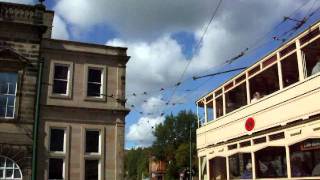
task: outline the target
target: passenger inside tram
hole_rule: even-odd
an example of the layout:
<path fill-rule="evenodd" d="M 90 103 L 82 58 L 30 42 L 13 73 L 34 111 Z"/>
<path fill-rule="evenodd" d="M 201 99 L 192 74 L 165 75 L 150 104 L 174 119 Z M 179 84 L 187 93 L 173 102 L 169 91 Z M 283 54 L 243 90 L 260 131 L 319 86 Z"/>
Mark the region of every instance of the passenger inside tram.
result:
<path fill-rule="evenodd" d="M 319 72 L 320 72 L 320 56 L 317 56 L 316 60 L 317 58 L 317 61 L 313 68 L 312 69 L 311 75 L 313 75 Z"/>
<path fill-rule="evenodd" d="M 261 98 L 264 97 L 260 94 L 261 93 L 257 91 L 257 93 L 256 91 L 253 95 L 253 98 L 251 99 L 251 103 L 253 103 L 257 101 Z"/>
<path fill-rule="evenodd" d="M 303 55 L 303 57 L 305 61 L 307 73 L 307 77 L 312 76 L 310 75 L 318 74 L 316 73 L 320 72 L 320 56 L 319 52 L 320 48 L 320 40 L 318 39 L 316 40 L 302 49 Z"/>
<path fill-rule="evenodd" d="M 278 70 L 276 65 L 274 65 L 263 71 L 257 75 L 251 78 L 249 81 L 250 91 L 251 92 L 250 96 L 252 100 L 254 97 L 254 93 L 259 92 L 261 98 L 264 96 L 268 95 L 278 90 L 279 90 L 279 85 Z"/>
<path fill-rule="evenodd" d="M 320 176 L 320 139 L 310 139 L 306 140 L 290 146 L 290 152 L 291 168 L 291 172 L 293 177 L 309 177 Z"/>

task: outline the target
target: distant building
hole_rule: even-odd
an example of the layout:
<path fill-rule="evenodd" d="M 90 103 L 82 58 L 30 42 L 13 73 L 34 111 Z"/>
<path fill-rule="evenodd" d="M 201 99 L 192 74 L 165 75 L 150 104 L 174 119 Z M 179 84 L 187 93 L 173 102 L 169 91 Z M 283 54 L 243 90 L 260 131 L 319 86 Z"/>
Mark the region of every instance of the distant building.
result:
<path fill-rule="evenodd" d="M 149 167 L 150 179 L 153 180 L 163 180 L 165 179 L 166 167 L 167 169 L 166 165 L 166 162 L 159 160 L 157 160 L 153 157 L 149 159 Z"/>
<path fill-rule="evenodd" d="M 51 39 L 51 31 L 54 12 L 46 9 L 43 5 L 25 5 L 0 2 L 0 179 L 22 179 L 26 180 L 31 179 L 32 174 L 37 169 L 37 179 L 57 179 L 82 180 L 123 179 L 124 133 L 125 117 L 129 111 L 125 106 L 125 94 L 126 64 L 129 59 L 126 53 L 126 48 Z M 32 157 L 37 157 L 36 161 L 32 162 Z"/>

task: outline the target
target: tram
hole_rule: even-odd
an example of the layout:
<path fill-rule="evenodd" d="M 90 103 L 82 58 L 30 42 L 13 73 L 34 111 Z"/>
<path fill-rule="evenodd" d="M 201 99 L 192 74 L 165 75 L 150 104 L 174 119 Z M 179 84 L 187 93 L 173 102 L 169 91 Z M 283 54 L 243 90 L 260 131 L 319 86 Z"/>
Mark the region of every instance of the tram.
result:
<path fill-rule="evenodd" d="M 261 179 L 320 179 L 320 28 L 320 22 L 317 22 L 304 31 L 258 61 L 254 64 L 209 93 L 202 97 L 196 102 L 198 115 L 197 142 L 197 150 L 199 162 L 199 180 Z"/>

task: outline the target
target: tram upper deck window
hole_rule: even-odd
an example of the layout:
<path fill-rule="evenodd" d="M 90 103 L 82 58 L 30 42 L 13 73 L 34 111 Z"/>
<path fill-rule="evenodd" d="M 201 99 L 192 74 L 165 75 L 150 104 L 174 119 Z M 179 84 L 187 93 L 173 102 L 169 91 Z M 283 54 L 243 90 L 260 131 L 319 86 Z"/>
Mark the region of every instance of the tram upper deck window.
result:
<path fill-rule="evenodd" d="M 286 58 L 282 60 L 281 59 L 281 64 L 282 76 L 283 86 L 286 87 L 299 81 L 299 73 L 298 68 L 297 55 L 298 54 L 294 53 L 293 54 Z"/>
<path fill-rule="evenodd" d="M 203 101 L 199 101 L 197 104 L 198 112 L 198 126 L 200 127 L 204 125 L 205 123 L 205 110 Z"/>
<path fill-rule="evenodd" d="M 303 141 L 293 145 L 289 147 L 290 149 L 290 153 L 291 171 L 292 177 L 316 177 L 314 176 L 320 177 L 320 139 L 310 139 Z"/>
<path fill-rule="evenodd" d="M 249 153 L 240 153 L 231 156 L 228 158 L 229 162 L 229 167 L 230 179 L 252 179 L 252 165 L 251 154 Z"/>
<path fill-rule="evenodd" d="M 266 148 L 255 152 L 255 156 L 256 176 L 258 178 L 280 178 L 287 177 L 286 160 L 286 155 L 285 148 L 283 147 L 268 147 Z"/>
<path fill-rule="evenodd" d="M 226 111 L 227 113 L 239 108 L 246 105 L 247 103 L 247 102 L 246 83 L 244 82 L 235 88 L 231 90 L 225 94 L 226 102 Z"/>
<path fill-rule="evenodd" d="M 303 57 L 305 61 L 306 69 L 306 73 L 307 77 L 312 76 L 310 75 L 318 74 L 320 71 L 320 39 L 318 39 L 308 45 L 302 49 L 303 53 Z"/>
<path fill-rule="evenodd" d="M 206 112 L 207 122 L 212 121 L 214 118 L 213 102 L 213 101 L 214 100 L 210 100 L 210 101 L 206 103 Z"/>
<path fill-rule="evenodd" d="M 216 99 L 215 103 L 216 101 L 216 118 L 218 118 L 222 116 L 223 114 L 223 98 L 224 97 L 220 96 L 217 98 Z"/>
<path fill-rule="evenodd" d="M 253 77 L 249 80 L 250 90 L 250 94 L 251 102 L 255 102 L 256 101 L 264 96 L 268 95 L 278 90 L 279 90 L 279 82 L 278 73 L 277 64 L 274 65 L 263 71 L 257 75 Z"/>

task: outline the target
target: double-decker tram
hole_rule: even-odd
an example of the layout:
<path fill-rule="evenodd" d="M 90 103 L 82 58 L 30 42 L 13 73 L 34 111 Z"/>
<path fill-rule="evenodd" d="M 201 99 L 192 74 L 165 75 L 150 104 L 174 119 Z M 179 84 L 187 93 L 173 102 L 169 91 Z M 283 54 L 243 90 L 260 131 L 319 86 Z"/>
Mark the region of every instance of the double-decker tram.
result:
<path fill-rule="evenodd" d="M 240 179 L 320 179 L 320 28 L 320 22 L 318 22 L 257 62 L 200 99 L 196 102 L 198 115 L 197 144 L 197 149 L 199 160 L 199 179 L 221 180 Z"/>

